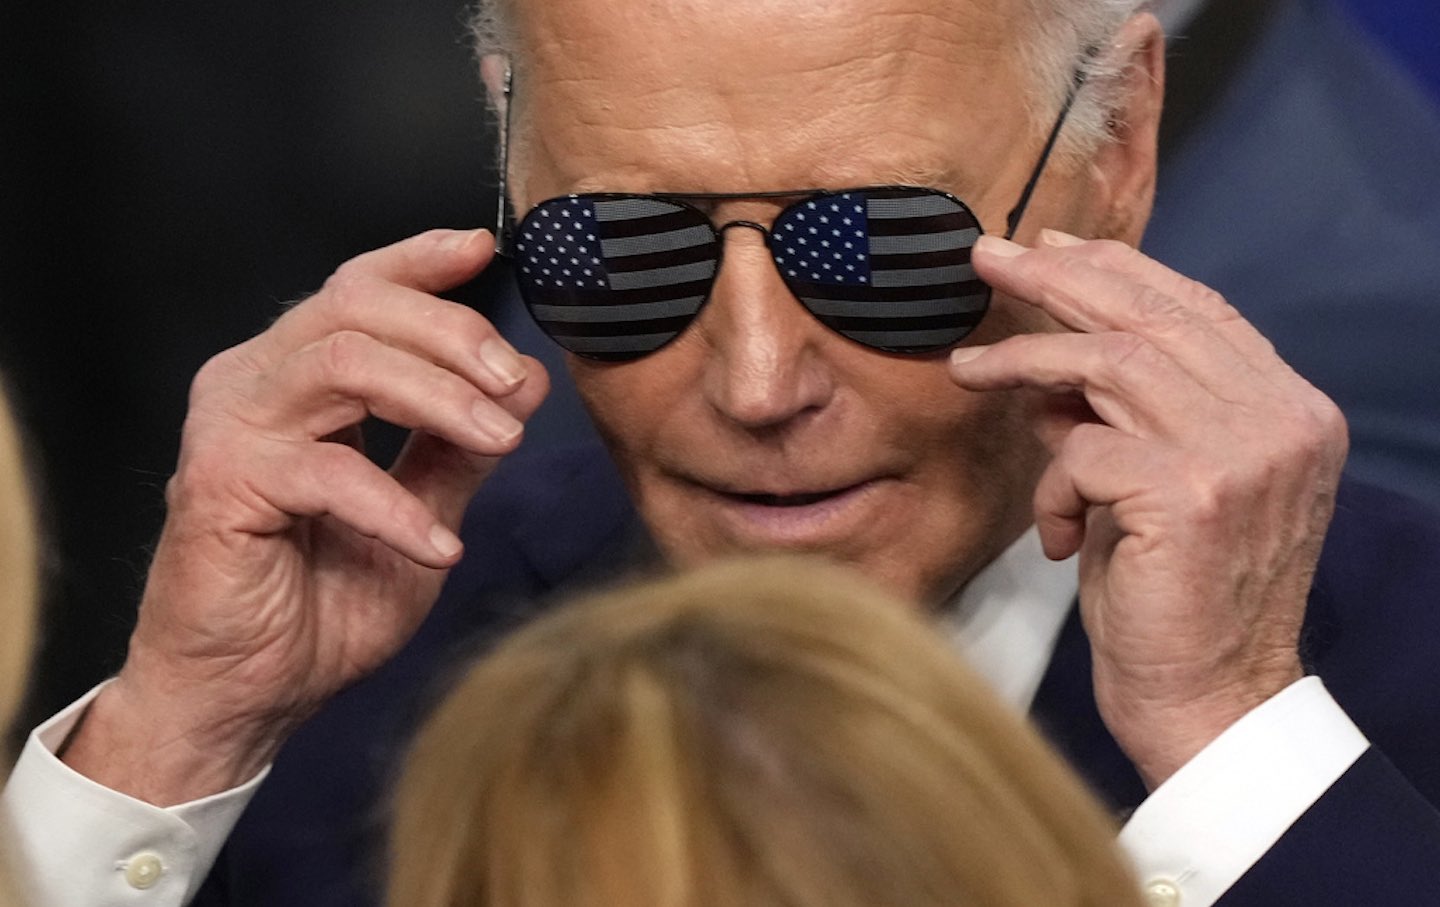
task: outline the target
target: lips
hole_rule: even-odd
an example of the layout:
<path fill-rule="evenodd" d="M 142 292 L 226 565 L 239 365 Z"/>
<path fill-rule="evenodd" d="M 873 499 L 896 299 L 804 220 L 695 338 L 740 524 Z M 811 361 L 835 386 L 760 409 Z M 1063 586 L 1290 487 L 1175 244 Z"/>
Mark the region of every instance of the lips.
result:
<path fill-rule="evenodd" d="M 852 485 L 847 487 L 824 491 L 786 494 L 772 493 L 736 493 L 722 492 L 745 503 L 771 507 L 803 507 L 818 503 L 845 493 L 858 486 Z"/>
<path fill-rule="evenodd" d="M 873 528 L 885 495 L 883 490 L 893 484 L 883 479 L 867 479 L 857 482 L 820 487 L 797 485 L 782 489 L 740 489 L 704 485 L 705 497 L 711 503 L 706 509 L 731 538 L 746 547 L 776 548 L 830 549 L 845 544 Z"/>

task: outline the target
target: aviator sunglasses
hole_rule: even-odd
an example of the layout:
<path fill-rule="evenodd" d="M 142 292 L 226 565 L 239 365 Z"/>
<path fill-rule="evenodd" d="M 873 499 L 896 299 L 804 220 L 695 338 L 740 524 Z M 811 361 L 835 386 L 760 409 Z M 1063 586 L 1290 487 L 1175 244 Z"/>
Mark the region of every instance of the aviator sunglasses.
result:
<path fill-rule="evenodd" d="M 735 227 L 760 231 L 782 279 L 794 297 L 823 325 L 852 341 L 886 352 L 917 354 L 946 349 L 968 336 L 989 309 L 991 290 L 972 270 L 970 252 L 984 229 L 970 208 L 953 194 L 934 188 L 898 185 L 840 189 L 809 189 L 751 193 L 582 193 L 541 200 L 512 228 L 505 183 L 508 164 L 512 76 L 507 68 L 500 158 L 499 253 L 511 261 L 522 299 L 538 326 L 566 351 L 595 360 L 628 361 L 653 353 L 680 335 L 698 315 L 710 295 L 723 260 L 723 233 Z M 740 219 L 718 226 L 695 202 L 797 198 L 779 211 L 769 227 Z M 1085 78 L 1083 68 L 1075 77 L 1037 163 L 1007 221 L 1006 239 L 1013 237 Z"/>

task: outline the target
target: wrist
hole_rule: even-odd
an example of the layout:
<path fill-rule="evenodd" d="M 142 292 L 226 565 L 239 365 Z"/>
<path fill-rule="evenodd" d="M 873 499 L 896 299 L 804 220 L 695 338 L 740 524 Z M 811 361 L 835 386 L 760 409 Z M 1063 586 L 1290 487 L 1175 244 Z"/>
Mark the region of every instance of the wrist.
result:
<path fill-rule="evenodd" d="M 1097 664 L 1095 671 L 1096 701 L 1105 724 L 1132 762 L 1149 790 L 1154 790 L 1242 717 L 1305 676 L 1297 656 L 1227 680 L 1208 672 L 1206 681 L 1184 687 L 1168 684 L 1159 689 L 1145 687 Z"/>
<path fill-rule="evenodd" d="M 261 772 L 273 759 L 286 734 L 276 726 L 244 719 L 221 717 L 217 705 L 197 689 L 182 697 L 151 690 L 123 673 L 99 693 L 74 728 L 58 755 L 71 769 L 110 789 L 163 808 L 192 801 L 240 786 Z"/>

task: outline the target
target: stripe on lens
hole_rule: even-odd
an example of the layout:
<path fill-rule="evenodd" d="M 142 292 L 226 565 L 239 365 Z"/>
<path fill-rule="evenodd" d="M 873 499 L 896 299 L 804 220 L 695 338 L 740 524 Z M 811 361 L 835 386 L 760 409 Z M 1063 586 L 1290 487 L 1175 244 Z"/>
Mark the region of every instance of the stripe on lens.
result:
<path fill-rule="evenodd" d="M 567 349 L 578 354 L 639 354 L 651 352 L 677 336 L 673 331 L 659 334 L 631 335 L 612 337 L 564 337 L 562 345 Z"/>
<path fill-rule="evenodd" d="M 923 217 L 953 213 L 962 209 L 956 201 L 941 195 L 926 192 L 896 197 L 880 197 L 873 195 L 866 195 L 868 216 L 873 219 L 890 219 Z"/>
<path fill-rule="evenodd" d="M 836 300 L 809 298 L 802 299 L 805 305 L 814 315 L 835 318 L 884 318 L 901 319 L 940 316 L 963 313 L 970 313 L 984 308 L 988 299 L 987 295 L 974 295 L 958 298 L 953 297 L 899 302 L 866 300 Z"/>
<path fill-rule="evenodd" d="M 715 271 L 715 261 L 707 260 L 698 263 L 640 271 L 614 273 L 610 277 L 610 285 L 613 290 L 621 291 L 653 288 L 706 280 L 713 276 Z"/>
<path fill-rule="evenodd" d="M 666 232 L 601 240 L 601 247 L 606 258 L 620 258 L 665 252 L 705 245 L 714 241 L 714 234 L 709 226 L 701 225 Z"/>
<path fill-rule="evenodd" d="M 630 220 L 640 218 L 661 216 L 691 209 L 676 203 L 658 199 L 639 197 L 625 197 L 616 199 L 598 199 L 594 201 L 596 219 L 602 222 Z"/>
<path fill-rule="evenodd" d="M 967 264 L 950 266 L 913 269 L 877 270 L 872 273 L 871 285 L 877 288 L 928 286 L 967 282 L 976 278 L 973 266 Z"/>
<path fill-rule="evenodd" d="M 555 323 L 633 322 L 654 319 L 693 315 L 705 300 L 702 295 L 687 298 L 647 303 L 634 303 L 614 305 L 555 305 L 535 304 L 530 307 L 534 317 L 538 320 Z"/>
<path fill-rule="evenodd" d="M 931 234 L 915 234 L 900 236 L 887 236 L 871 235 L 870 240 L 870 248 L 873 255 L 909 254 L 954 251 L 973 247 L 981 232 L 975 228 L 961 230 L 954 230 Z"/>
<path fill-rule="evenodd" d="M 845 336 L 858 342 L 877 347 L 897 349 L 911 348 L 915 349 L 943 347 L 953 343 L 968 333 L 968 326 L 924 331 L 902 331 L 898 330 L 864 331 L 840 330 Z"/>

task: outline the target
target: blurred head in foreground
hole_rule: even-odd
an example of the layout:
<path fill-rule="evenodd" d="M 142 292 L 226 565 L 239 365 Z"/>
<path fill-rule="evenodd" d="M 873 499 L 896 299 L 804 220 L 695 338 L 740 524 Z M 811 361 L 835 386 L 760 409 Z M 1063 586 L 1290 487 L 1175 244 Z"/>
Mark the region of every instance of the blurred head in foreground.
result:
<path fill-rule="evenodd" d="M 1011 905 L 1138 905 L 1137 890 L 1114 849 L 1113 828 L 1060 761 L 911 611 L 850 573 L 788 557 L 718 565 L 690 574 L 629 587 L 556 610 L 512 638 L 475 667 L 426 724 L 410 757 L 397 797 L 388 904 L 410 907 L 612 907 L 669 907 Z"/>
<path fill-rule="evenodd" d="M 3 388 L 0 383 L 0 730 L 8 731 L 15 718 L 26 688 L 30 653 L 33 640 L 38 581 L 37 541 L 28 480 L 22 457 L 22 445 Z M 22 903 L 10 884 L 8 830 L 0 827 L 0 907 L 10 907 Z M 0 763 L 0 779 L 8 774 L 14 756 L 6 749 Z"/>
<path fill-rule="evenodd" d="M 27 477 L 22 458 L 22 445 L 3 390 L 0 385 L 0 729 L 8 729 L 14 718 L 25 690 L 30 651 L 32 643 L 38 581 L 37 543 Z"/>

